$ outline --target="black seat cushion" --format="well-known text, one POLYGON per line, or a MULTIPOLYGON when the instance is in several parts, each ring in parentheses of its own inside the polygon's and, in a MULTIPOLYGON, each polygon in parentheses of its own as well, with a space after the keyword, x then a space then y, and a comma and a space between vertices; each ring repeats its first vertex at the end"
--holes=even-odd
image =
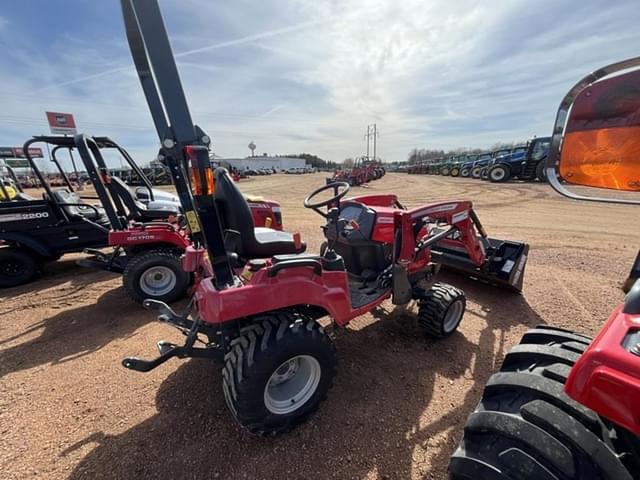
POLYGON ((136 221, 144 222, 150 220, 166 219, 171 215, 175 216, 179 214, 179 210, 176 206, 168 204, 159 205, 154 208, 150 208, 135 199, 134 195, 124 181, 115 176, 111 178, 111 184, 115 193, 119 197, 126 208, 129 212, 129 219, 136 221))
POLYGON ((302 253, 307 248, 303 241, 297 248, 292 234, 262 227, 254 228, 253 218, 248 203, 229 175, 226 169, 220 167, 215 170, 215 201, 225 229, 234 230, 240 233, 240 251, 236 253, 245 258, 265 258, 280 254, 289 254, 302 253))
POLYGON ((72 220, 80 220, 84 219, 89 220, 102 226, 108 226, 109 222, 108 218, 105 213, 104 209, 100 207, 93 207, 87 204, 75 193, 70 192, 64 188, 59 190, 54 190, 52 193, 54 199, 72 220))

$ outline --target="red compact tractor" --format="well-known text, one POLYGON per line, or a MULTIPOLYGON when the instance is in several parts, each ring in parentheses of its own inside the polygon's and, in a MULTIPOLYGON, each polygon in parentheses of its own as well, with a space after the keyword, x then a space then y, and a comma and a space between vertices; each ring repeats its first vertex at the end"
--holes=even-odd
MULTIPOLYGON (((182 214, 190 209, 184 209, 178 197, 189 198, 183 193, 189 189, 186 183, 180 176, 175 179, 175 187, 178 193, 177 197, 152 188, 151 182, 125 149, 107 137, 89 137, 81 134, 74 137, 62 136, 36 136, 25 143, 27 150, 33 143, 44 143, 53 146, 52 159, 58 165, 55 151, 62 149, 75 150, 79 155, 100 203, 100 208, 79 205, 72 212, 82 223, 101 231, 101 240, 84 251, 93 255, 77 262, 83 266, 102 269, 122 274, 124 287, 133 299, 140 302, 147 298, 170 302, 183 297, 196 278, 193 274, 182 270, 180 258, 191 242, 191 231, 182 214), (116 151, 141 181, 142 185, 133 190, 121 179, 111 175, 102 153, 106 150, 116 151), (105 251, 105 247, 114 247, 109 251, 105 251)), ((282 231, 282 216, 278 203, 257 198, 247 200, 252 221, 258 236, 276 236, 289 240, 292 235, 282 231)), ((70 237, 68 242, 72 243, 75 228, 65 227, 64 232, 70 237)), ((51 193, 54 198, 69 194, 68 189, 51 193)), ((70 210, 74 204, 68 201, 61 206, 70 210)), ((301 252, 302 244, 299 249, 288 251, 292 253, 301 252)))
MULTIPOLYGON (((506 355, 500 371, 492 376, 485 388, 480 403, 467 421, 460 446, 452 457, 449 468, 452 479, 479 480, 627 480, 640 478, 640 281, 636 281, 640 270, 640 257, 635 263, 626 285, 630 289, 623 304, 618 305, 595 338, 546 325, 528 331, 517 346, 506 355)), ((560 193, 574 199, 639 205, 640 186, 640 57, 599 69, 578 82, 563 99, 557 115, 546 170, 547 181, 560 193), (614 199, 586 196, 593 188, 617 190, 614 199), (577 191, 569 190, 571 184, 581 186, 577 191)))
POLYGON ((211 170, 207 152, 208 137, 193 124, 157 2, 152 0, 121 0, 130 49, 162 143, 162 154, 174 175, 191 179, 188 198, 180 197, 195 238, 183 257, 184 269, 203 277, 194 287, 193 297, 186 311, 178 315, 162 302, 146 299, 144 306, 160 311, 158 319, 183 331, 187 338, 182 345, 159 342, 160 355, 152 360, 125 358, 122 363, 128 369, 146 372, 174 357, 204 357, 222 362, 223 390, 229 409, 242 426, 256 435, 271 435, 288 429, 304 420, 325 398, 336 374, 336 350, 333 340, 317 320, 328 316, 338 328, 390 299, 399 306, 417 301, 419 322, 430 337, 446 338, 456 330, 465 312, 465 294, 458 288, 436 281, 440 259, 456 258, 456 267, 465 262, 475 276, 516 289, 520 287, 525 266, 527 246, 521 243, 488 239, 469 201, 449 201, 407 209, 392 194, 346 197, 350 186, 343 182, 319 187, 304 200, 304 206, 313 210, 326 221, 322 227, 327 243, 320 254, 290 254, 302 243, 295 237, 288 241, 259 236, 252 223, 248 205, 224 169, 211 170), (210 260, 210 271, 202 267, 204 255, 210 260))
POLYGON ((365 157, 357 157, 354 161, 353 167, 349 169, 336 171, 332 177, 326 179, 327 185, 339 182, 345 182, 352 186, 358 186, 383 177, 386 171, 381 162, 365 157))

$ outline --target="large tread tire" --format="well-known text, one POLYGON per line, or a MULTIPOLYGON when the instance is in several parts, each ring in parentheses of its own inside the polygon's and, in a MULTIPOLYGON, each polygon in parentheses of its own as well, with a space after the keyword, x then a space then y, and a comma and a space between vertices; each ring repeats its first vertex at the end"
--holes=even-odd
POLYGON ((481 175, 482 167, 473 167, 471 171, 471 177, 475 179, 480 179, 481 177, 481 175))
POLYGON ((460 174, 460 169, 456 167, 452 169, 451 170, 450 175, 453 177, 458 177, 460 174))
POLYGON ((471 173, 470 169, 468 168, 463 168, 460 173, 460 176, 464 178, 466 178, 470 177, 471 173))
POLYGON ((543 161, 539 161, 537 166, 536 167, 536 178, 541 182, 542 182, 546 183, 547 181, 546 171, 545 167, 546 161, 542 160, 543 161))
POLYGON ((497 165, 488 170, 487 176, 489 180, 493 183, 501 183, 506 182, 510 179, 511 175, 509 168, 503 165, 497 165), (496 173, 493 172, 500 172, 496 173))
POLYGON ((591 410, 568 397, 563 389, 568 373, 581 353, 591 340, 583 335, 547 326, 541 326, 527 332, 520 343, 505 358, 500 372, 493 375, 487 383, 480 402, 467 421, 461 443, 451 459, 449 467, 450 478, 454 480, 487 479, 514 480, 625 480, 639 477, 640 471, 637 457, 638 439, 625 430, 611 424, 591 410))
POLYGON ((39 272, 40 268, 39 257, 30 252, 11 247, 0 248, 0 288, 7 288, 25 284, 33 280, 39 272))
POLYGON ((127 263, 123 275, 123 284, 130 297, 136 302, 141 303, 146 299, 152 299, 162 301, 168 303, 176 301, 185 296, 192 282, 192 277, 190 273, 184 271, 180 262, 181 252, 176 250, 168 249, 153 249, 148 251, 144 251, 133 256, 127 263), (155 295, 145 291, 141 285, 141 280, 144 274, 150 269, 157 266, 167 268, 175 277, 175 283, 169 292, 155 295))
POLYGON ((270 436, 287 431, 304 421, 309 415, 318 409, 320 404, 326 397, 336 374, 337 358, 334 344, 322 327, 315 320, 287 312, 278 312, 257 318, 254 323, 241 329, 240 335, 232 341, 231 349, 225 356, 225 365, 223 369, 223 390, 226 402, 236 420, 251 433, 260 436, 270 436), (265 389, 271 376, 285 361, 300 355, 308 355, 316 359, 320 366, 320 380, 314 392, 297 410, 284 414, 273 413, 267 406, 265 399, 265 389))
POLYGON ((463 291, 451 285, 444 283, 435 283, 430 289, 422 292, 418 296, 418 323, 424 330, 427 336, 434 338, 445 338, 453 334, 459 325, 466 309, 466 299, 463 291))

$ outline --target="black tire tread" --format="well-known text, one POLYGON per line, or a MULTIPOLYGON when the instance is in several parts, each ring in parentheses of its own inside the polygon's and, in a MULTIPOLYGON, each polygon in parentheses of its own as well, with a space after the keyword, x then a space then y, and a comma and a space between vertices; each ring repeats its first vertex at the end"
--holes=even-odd
MULTIPOLYGON (((123 284, 127 292, 134 301, 141 303, 149 296, 139 289, 139 277, 141 265, 151 260, 163 259, 178 263, 180 265, 180 257, 182 253, 180 251, 168 248, 156 248, 136 254, 126 264, 123 274, 123 284)), ((177 282, 176 287, 173 291, 159 299, 166 302, 173 302, 185 296, 191 282, 191 275, 183 271, 180 266, 177 273, 177 282), (180 278, 181 274, 184 277, 180 278)))
POLYGON ((306 419, 309 415, 319 408, 320 403, 326 399, 328 391, 331 387, 336 373, 335 346, 323 328, 313 319, 289 312, 275 312, 255 318, 252 324, 241 328, 240 335, 231 341, 231 348, 225 356, 225 365, 222 371, 223 379, 223 391, 226 402, 237 421, 251 433, 260 436, 270 436, 289 430, 306 419), (328 385, 323 391, 319 390, 319 399, 314 403, 309 405, 302 413, 277 420, 270 418, 263 418, 261 412, 257 412, 253 403, 256 399, 249 394, 256 370, 260 365, 260 358, 270 350, 277 348, 278 344, 290 336, 299 337, 297 341, 307 338, 320 343, 329 350, 333 360, 323 375, 328 374, 328 385))
POLYGON ((564 385, 570 370, 590 341, 589 337, 562 329, 544 325, 528 331, 520 343, 506 356, 500 371, 492 376, 487 383, 480 402, 469 419, 460 445, 452 457, 449 468, 450 478, 457 480, 486 477, 475 472, 489 472, 486 478, 529 480, 574 480, 581 479, 606 480, 639 478, 640 471, 635 460, 629 460, 629 453, 634 451, 639 439, 628 432, 612 425, 591 410, 568 397, 564 392, 564 385), (550 444, 556 450, 565 452, 566 461, 559 462, 556 454, 547 455, 550 444))
POLYGON ((5 288, 12 287, 28 283, 36 278, 41 268, 40 261, 41 259, 34 253, 28 250, 27 250, 11 246, 0 248, 0 261, 2 257, 18 257, 28 264, 28 268, 24 275, 17 278, 5 277, 0 274, 0 288, 5 288))
POLYGON ((454 332, 445 333, 443 330, 443 323, 445 314, 450 305, 459 298, 466 304, 465 295, 463 291, 451 285, 444 283, 436 283, 428 290, 424 290, 420 292, 418 300, 418 323, 424 330, 427 335, 434 338, 444 338, 454 332))

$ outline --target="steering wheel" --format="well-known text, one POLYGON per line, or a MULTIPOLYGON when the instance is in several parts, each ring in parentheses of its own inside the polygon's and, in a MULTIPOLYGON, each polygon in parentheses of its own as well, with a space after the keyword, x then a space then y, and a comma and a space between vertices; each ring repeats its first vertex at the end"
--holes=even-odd
POLYGON ((327 214, 321 211, 320 208, 336 203, 347 194, 350 189, 349 183, 343 182, 336 182, 321 187, 310 193, 304 200, 304 206, 315 211, 323 217, 327 218, 327 214), (311 203, 311 200, 318 195, 323 192, 332 188, 334 192, 334 196, 326 200, 314 203, 311 203))

